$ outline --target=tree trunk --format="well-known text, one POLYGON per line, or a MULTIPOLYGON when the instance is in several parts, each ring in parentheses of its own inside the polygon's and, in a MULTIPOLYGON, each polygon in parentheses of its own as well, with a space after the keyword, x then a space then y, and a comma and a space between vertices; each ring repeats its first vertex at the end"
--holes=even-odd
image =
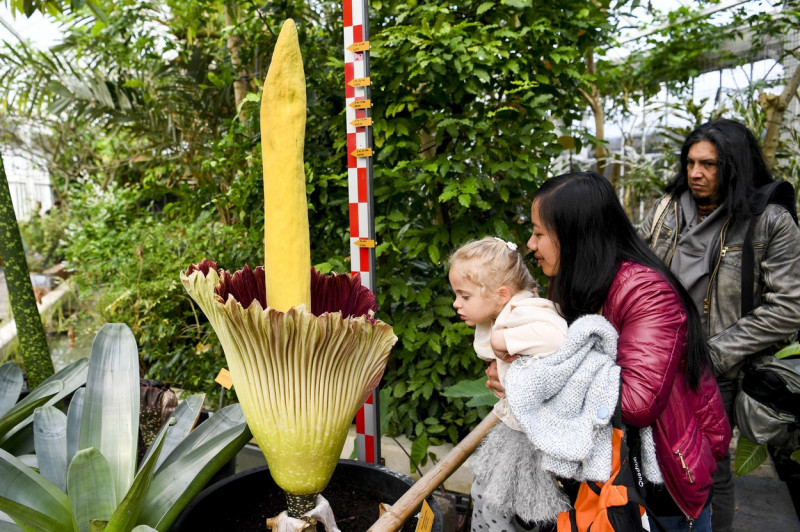
POLYGON ((54 373, 54 368, 30 279, 30 275, 12 202, 7 178, 1 156, 0 159, 0 257, 2 257, 5 274, 12 310, 17 327, 17 332, 22 352, 29 388, 33 389, 54 373))
MULTIPOLYGON (((596 141, 594 153, 596 160, 596 172, 602 175, 604 174, 606 165, 607 151, 604 143, 605 139, 604 132, 604 115, 602 98, 595 83, 591 84, 591 94, 579 88, 579 93, 589 106, 592 111, 594 117, 596 130, 595 135, 596 141)), ((593 52, 589 52, 587 56, 587 73, 591 74, 595 74, 595 65, 593 52)))
MULTIPOLYGON (((238 35, 231 35, 227 40, 227 48, 231 58, 231 62, 238 75, 237 79, 233 83, 235 102, 236 107, 238 110, 241 103, 247 95, 247 74, 246 70, 242 69, 242 62, 239 56, 239 50, 243 42, 242 38, 238 35)), ((236 22, 232 11, 235 7, 228 5, 225 10, 225 17, 227 26, 233 26, 236 22)), ((238 115, 239 121, 244 121, 246 117, 242 109, 238 115)))
POLYGON ((759 102, 766 113, 766 117, 767 129, 763 148, 763 152, 767 166, 771 171, 774 167, 778 143, 783 116, 791 100, 797 93, 800 82, 800 64, 798 64, 791 78, 787 83, 781 95, 777 96, 763 92, 759 97, 759 102))
MULTIPOLYGON (((419 153, 421 158, 428 159, 435 157, 437 148, 435 138, 426 130, 420 130, 420 149, 419 153)), ((433 224, 437 226, 442 226, 445 224, 444 215, 441 202, 435 201, 431 201, 429 204, 430 209, 436 214, 433 217, 433 224)))

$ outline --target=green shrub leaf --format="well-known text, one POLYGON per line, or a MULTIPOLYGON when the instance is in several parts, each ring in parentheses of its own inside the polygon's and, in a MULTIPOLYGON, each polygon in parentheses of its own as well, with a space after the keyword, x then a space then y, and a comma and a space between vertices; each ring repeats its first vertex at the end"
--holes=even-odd
POLYGON ((736 454, 734 465, 734 473, 738 476, 742 476, 753 471, 763 463, 767 458, 767 444, 757 445, 741 435, 737 441, 736 454))

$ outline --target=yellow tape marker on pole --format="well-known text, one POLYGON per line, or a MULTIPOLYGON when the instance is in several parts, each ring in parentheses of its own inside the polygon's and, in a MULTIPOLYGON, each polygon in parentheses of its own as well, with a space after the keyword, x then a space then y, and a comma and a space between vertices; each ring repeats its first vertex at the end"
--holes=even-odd
POLYGON ((373 123, 372 117, 367 117, 363 118, 355 119, 349 123, 355 127, 362 127, 371 126, 373 123))
POLYGON ((364 99, 362 100, 356 100, 349 104, 352 108, 357 109, 367 109, 371 107, 371 100, 369 99, 364 99))
POLYGON ((354 242, 354 245, 361 248, 374 248, 376 244, 374 240, 362 238, 360 238, 354 242))
POLYGON ((362 87, 369 86, 370 84, 370 77, 363 77, 361 78, 356 78, 350 81, 348 84, 353 87, 362 87))
POLYGON ((362 52, 370 49, 370 44, 368 40, 366 41, 356 42, 347 47, 348 50, 352 52, 362 52))
POLYGON ((372 156, 372 148, 359 148, 350 153, 355 157, 368 157, 372 156))

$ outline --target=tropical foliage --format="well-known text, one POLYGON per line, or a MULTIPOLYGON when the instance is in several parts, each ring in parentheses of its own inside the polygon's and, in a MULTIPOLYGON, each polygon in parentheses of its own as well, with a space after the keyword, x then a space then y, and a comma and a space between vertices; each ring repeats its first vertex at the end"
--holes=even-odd
POLYGON ((171 421, 163 426, 141 461, 137 464, 140 394, 138 349, 131 331, 124 324, 106 324, 96 336, 89 362, 82 365, 86 386, 75 391, 65 412, 54 406, 40 406, 33 414, 33 439, 36 455, 25 459, 34 462, 32 467, 0 447, 0 473, 4 481, 0 487, 0 520, 4 530, 13 528, 6 523, 13 521, 21 530, 80 531, 168 530, 185 506, 205 485, 217 470, 235 455, 251 437, 238 403, 224 408, 194 429, 203 401, 202 395, 189 396, 178 406, 171 421))
MULTIPOLYGON (((281 1, 263 5, 205 0, 137 0, 81 2, 7 0, 22 12, 34 5, 56 15, 66 35, 59 46, 42 52, 30 46, 0 47, 0 93, 6 112, 1 127, 7 142, 20 141, 27 130, 41 148, 68 219, 63 251, 75 273, 73 279, 99 322, 128 322, 141 346, 141 361, 148 376, 194 390, 216 391, 213 379, 223 362, 222 351, 205 318, 182 291, 178 276, 184 266, 209 257, 225 265, 262 265, 263 205, 257 111, 262 80, 281 22, 290 17, 297 21, 307 77, 308 107, 305 160, 311 224, 312 261, 320 272, 349 270, 349 249, 341 3, 281 1)), ((370 52, 374 129, 374 181, 379 317, 392 325, 399 339, 383 382, 389 432, 415 438, 415 460, 424 460, 427 443, 457 442, 488 410, 488 404, 472 407, 460 393, 443 393, 452 385, 481 378, 483 367, 471 350, 472 331, 455 318, 444 269, 448 252, 468 239, 493 234, 523 245, 528 238, 528 197, 548 175, 562 148, 604 144, 602 136, 577 126, 590 98, 598 97, 600 112, 629 118, 634 102, 650 100, 664 82, 682 99, 707 52, 724 53, 717 45, 734 30, 697 15, 713 1, 659 16, 650 2, 567 0, 563 1, 471 0, 446 4, 408 0, 370 1, 370 52), (653 31, 630 61, 615 60, 611 52, 632 16, 651 11, 653 31)), ((674 137, 664 162, 630 157, 618 183, 630 207, 657 195, 676 138, 708 115, 688 105, 680 105, 687 126, 660 134, 674 137)), ((755 118, 763 121, 764 111, 748 106, 755 118)), ((742 116, 739 109, 716 110, 742 116)))
MULTIPOLYGON (((263 12, 245 3, 235 13, 216 1, 170 4, 133 0, 104 6, 105 18, 83 10, 63 16, 64 44, 46 52, 27 47, 5 48, 5 95, 17 121, 36 116, 37 130, 45 133, 50 170, 71 219, 64 248, 83 298, 91 299, 99 321, 129 322, 142 347, 142 360, 150 376, 195 389, 209 390, 223 357, 207 323, 178 288, 180 266, 209 256, 225 264, 261 264, 260 165, 256 113, 260 80, 280 22, 290 16, 298 20, 308 80, 307 171, 312 223, 313 260, 321 271, 347 271, 348 216, 341 55, 329 53, 341 47, 341 12, 333 4, 273 3, 263 12), (244 73, 251 96, 235 100, 231 84, 244 73), (238 39, 237 55, 230 54, 229 42, 238 39)), ((584 51, 601 37, 609 16, 601 9, 574 0, 558 7, 534 8, 522 3, 463 2, 454 10, 426 3, 374 2, 372 43, 376 163, 375 187, 378 246, 379 316, 394 325, 400 339, 386 382, 396 406, 389 430, 455 442, 485 411, 465 407, 461 399, 444 399, 441 390, 461 379, 479 377, 482 368, 469 349, 471 330, 455 323, 443 265, 448 251, 468 238, 490 232, 521 243, 527 239, 525 196, 536 188, 553 156, 561 151, 556 139, 581 110, 573 89, 582 82, 580 64, 584 51)))

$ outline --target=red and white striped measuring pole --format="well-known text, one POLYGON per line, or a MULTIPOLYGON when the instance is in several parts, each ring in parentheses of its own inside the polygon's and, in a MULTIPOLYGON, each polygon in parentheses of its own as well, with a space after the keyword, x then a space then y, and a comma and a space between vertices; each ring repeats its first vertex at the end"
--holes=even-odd
MULTIPOLYGON (((348 177, 351 260, 351 272, 360 273, 363 285, 375 293, 375 238, 373 192, 372 121, 369 68, 368 0, 343 0, 345 88, 347 131, 348 177)), ((377 387, 356 415, 357 443, 357 458, 370 463, 379 463, 381 458, 378 392, 377 387)))

